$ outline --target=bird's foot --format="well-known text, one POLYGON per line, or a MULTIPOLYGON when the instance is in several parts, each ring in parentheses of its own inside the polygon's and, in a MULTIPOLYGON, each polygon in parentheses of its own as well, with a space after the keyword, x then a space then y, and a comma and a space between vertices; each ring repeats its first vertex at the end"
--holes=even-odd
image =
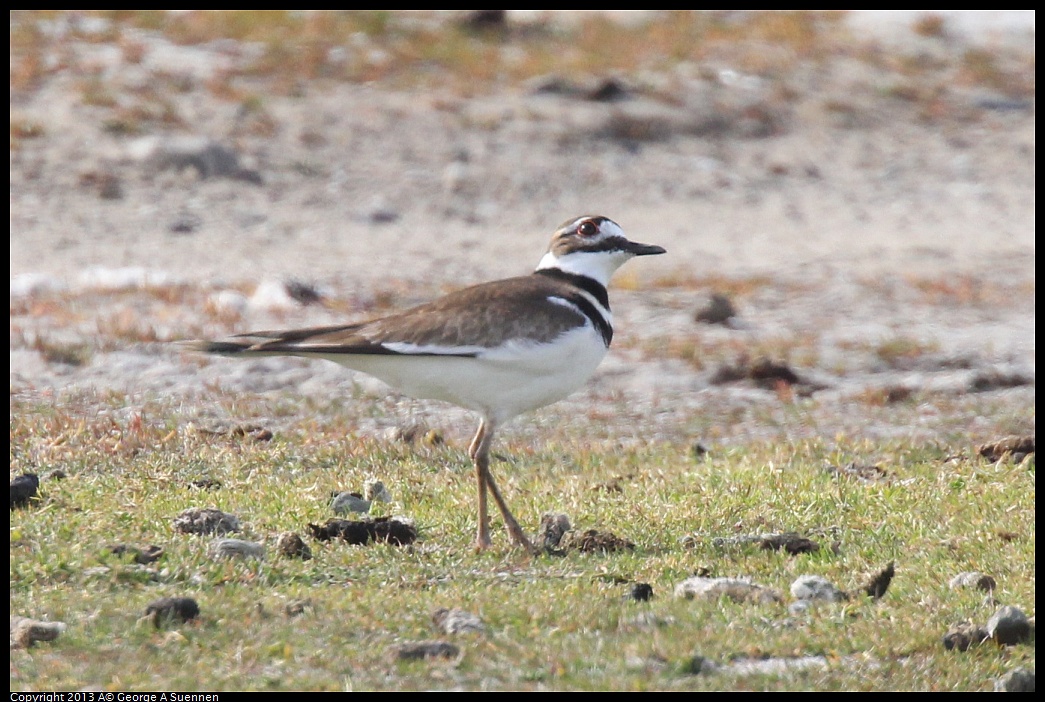
POLYGON ((488 527, 484 529, 481 525, 478 530, 475 545, 475 549, 478 553, 489 549, 492 545, 492 541, 490 537, 488 527))
POLYGON ((517 524, 508 526, 509 540, 513 546, 520 548, 535 556, 538 552, 523 530, 517 524))

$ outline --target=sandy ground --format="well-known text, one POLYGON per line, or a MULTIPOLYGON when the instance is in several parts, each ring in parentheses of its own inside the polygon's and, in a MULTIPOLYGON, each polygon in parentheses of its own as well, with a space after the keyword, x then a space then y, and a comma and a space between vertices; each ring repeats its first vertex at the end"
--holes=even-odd
MULTIPOLYGON (((199 366, 163 344, 109 343, 81 365, 49 361, 38 339, 99 340, 113 317, 144 314, 162 341, 202 329, 216 333, 277 324, 295 326, 368 316, 386 294, 398 305, 421 301, 439 291, 531 270, 557 223, 585 212, 610 216, 635 240, 663 245, 670 254, 628 264, 611 293, 619 335, 613 353, 576 405, 629 407, 611 423, 633 434, 730 438, 845 432, 875 436, 1033 430, 1035 354, 1035 101, 957 80, 936 98, 922 101, 918 79, 898 92, 896 75, 865 61, 849 59, 826 65, 799 64, 785 80, 766 80, 723 65, 692 67, 662 76, 622 77, 626 98, 605 103, 531 86, 471 100, 434 91, 408 93, 355 85, 305 86, 299 95, 266 98, 260 116, 195 89, 168 97, 190 128, 128 137, 103 128, 110 110, 83 103, 81 77, 61 70, 31 91, 11 91, 11 119, 39 124, 44 136, 22 140, 10 153, 11 388, 15 395, 126 391, 132 404, 172 394, 205 394, 207 388, 322 394, 350 389, 354 380, 338 367, 289 361, 199 366), (808 417, 786 420, 789 397, 757 387, 715 384, 716 368, 763 354, 788 363, 809 383, 808 417), (698 324, 692 316, 716 289, 731 293, 740 314, 731 326, 698 324), (289 304, 272 281, 305 281, 341 303, 335 308, 289 304), (144 289, 183 284, 203 292, 160 308, 144 289), (920 401, 868 408, 853 399, 900 387, 920 401), (61 314, 37 302, 61 298, 73 311, 61 314), (882 345, 908 343, 915 351, 889 355, 882 345), (707 354, 705 362, 682 349, 688 342, 707 354), (213 311, 224 304, 235 314, 232 322, 213 311)), ((1001 18, 984 33, 957 21, 947 38, 916 37, 903 17, 853 17, 858 32, 878 31, 902 53, 942 62, 978 45, 1033 67, 1033 12, 1014 28, 1001 18)), ((239 54, 229 46, 178 47, 153 38, 142 61, 131 65, 99 43, 70 43, 63 50, 125 88, 141 90, 156 70, 177 70, 197 82, 239 54)))

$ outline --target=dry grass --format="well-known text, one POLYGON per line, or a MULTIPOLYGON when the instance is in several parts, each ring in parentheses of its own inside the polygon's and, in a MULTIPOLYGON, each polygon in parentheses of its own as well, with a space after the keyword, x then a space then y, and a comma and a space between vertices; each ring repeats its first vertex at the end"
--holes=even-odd
POLYGON ((810 335, 791 335, 753 339, 747 337, 725 338, 719 336, 713 337, 699 331, 694 333, 647 337, 637 342, 646 358, 672 358, 684 361, 698 371, 712 370, 724 365, 736 365, 747 366, 752 359, 769 359, 777 363, 794 366, 794 370, 816 367, 819 361, 818 345, 819 339, 810 335))
POLYGON ((918 35, 926 37, 942 37, 946 36, 946 19, 940 15, 931 13, 927 13, 919 17, 913 25, 913 29, 918 35))
MULTIPOLYGON (((864 57, 876 61, 887 60, 877 51, 863 51, 861 40, 845 32, 840 11, 772 11, 768 12, 668 11, 648 22, 622 25, 593 14, 568 27, 539 22, 485 31, 474 30, 441 11, 403 13, 390 11, 85 11, 77 17, 107 20, 106 29, 84 32, 76 22, 69 24, 68 35, 85 41, 118 43, 127 64, 142 64, 149 47, 125 33, 128 29, 152 31, 179 45, 200 45, 230 39, 261 47, 231 72, 214 77, 208 87, 213 94, 241 99, 240 79, 263 81, 272 92, 291 93, 305 81, 328 80, 387 83, 399 87, 449 86, 462 95, 485 93, 553 72, 561 76, 622 75, 669 71, 680 64, 729 66, 732 70, 764 77, 786 78, 800 62, 822 63, 833 57, 864 57)), ((18 12, 11 24, 11 90, 29 90, 64 64, 46 58, 57 50, 40 23, 65 21, 70 16, 54 11, 18 12)), ((1033 93, 1033 72, 982 50, 971 50, 960 58, 960 81, 993 87, 1013 96, 1033 93)), ((926 17, 914 29, 923 36, 944 37, 942 23, 926 17)), ((898 57, 891 70, 926 72, 925 61, 898 57)))
MULTIPOLYGON (((641 271, 633 268, 625 268, 614 276, 613 285, 614 289, 631 290, 656 289, 675 289, 699 291, 711 291, 725 295, 731 298, 742 299, 767 287, 781 284, 777 280, 762 275, 739 277, 731 277, 713 274, 696 275, 689 271, 681 268, 672 272, 656 276, 651 279, 643 275, 641 271)), ((797 292, 802 286, 792 283, 788 289, 797 292)))
POLYGON ((20 117, 13 117, 10 122, 10 136, 13 141, 17 139, 32 139, 42 137, 45 132, 43 127, 38 121, 20 117))
POLYGON ((940 352, 939 343, 919 340, 904 336, 897 336, 878 343, 874 350, 877 357, 889 367, 905 367, 912 361, 923 356, 940 352))
POLYGON ((988 88, 1012 98, 1029 98, 1035 95, 1035 73, 1033 64, 1029 65, 1008 61, 994 52, 985 49, 971 48, 963 54, 957 80, 963 84, 988 88))

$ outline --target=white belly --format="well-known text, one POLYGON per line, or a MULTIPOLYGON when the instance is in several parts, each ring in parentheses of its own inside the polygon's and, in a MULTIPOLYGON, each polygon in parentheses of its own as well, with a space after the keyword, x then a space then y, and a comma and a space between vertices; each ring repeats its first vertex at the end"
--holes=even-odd
POLYGON ((499 424, 521 413, 547 405, 564 398, 585 383, 605 356, 607 349, 601 338, 591 326, 584 326, 561 336, 552 344, 538 345, 513 342, 473 357, 388 355, 325 355, 317 356, 376 377, 405 394, 418 398, 443 400, 480 413, 499 424))

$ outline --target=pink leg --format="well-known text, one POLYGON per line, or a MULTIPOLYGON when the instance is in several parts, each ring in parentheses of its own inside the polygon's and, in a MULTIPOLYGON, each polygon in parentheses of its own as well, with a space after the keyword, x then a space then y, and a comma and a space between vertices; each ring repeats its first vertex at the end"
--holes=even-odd
POLYGON ((486 483, 496 502, 500 510, 512 544, 516 546, 521 547, 531 553, 534 553, 534 547, 520 526, 508 507, 499 490, 491 474, 487 467, 486 476, 486 483))
POLYGON ((534 549, 530 541, 507 505, 489 469, 489 453, 496 427, 492 421, 484 418, 481 422, 477 433, 470 446, 469 454, 474 463, 479 484, 479 523, 477 541, 477 548, 481 550, 490 545, 489 526, 487 511, 487 489, 491 493, 501 513, 512 544, 523 548, 532 553, 534 549))
POLYGON ((469 455, 475 467, 478 486, 478 527, 476 545, 477 550, 484 550, 492 545, 489 533, 489 523, 487 509, 487 484, 489 443, 492 439, 492 434, 488 435, 485 420, 481 420, 478 430, 469 447, 469 455))

